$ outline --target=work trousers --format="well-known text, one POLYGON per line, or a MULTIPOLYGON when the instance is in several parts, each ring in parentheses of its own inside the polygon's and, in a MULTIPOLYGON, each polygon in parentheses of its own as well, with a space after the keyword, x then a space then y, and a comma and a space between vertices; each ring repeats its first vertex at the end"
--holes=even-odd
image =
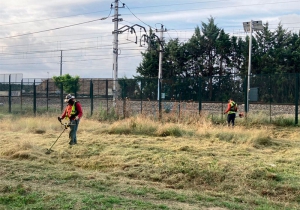
POLYGON ((77 137, 76 135, 80 119, 79 121, 79 119, 77 120, 71 120, 70 123, 70 127, 69 138, 70 140, 69 144, 77 144, 77 137))
POLYGON ((235 113, 231 113, 227 115, 227 118, 228 126, 230 126, 230 123, 233 127, 235 125, 235 121, 236 115, 235 113))

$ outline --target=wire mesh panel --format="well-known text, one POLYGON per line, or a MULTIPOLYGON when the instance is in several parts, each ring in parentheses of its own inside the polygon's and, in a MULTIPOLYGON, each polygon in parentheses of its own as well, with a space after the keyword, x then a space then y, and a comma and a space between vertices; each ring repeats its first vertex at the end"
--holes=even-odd
POLYGON ((285 115, 294 116, 295 112, 296 94, 300 94, 296 92, 296 88, 299 77, 295 74, 288 74, 278 75, 256 75, 251 77, 251 86, 258 89, 258 101, 250 101, 250 112, 257 113, 262 113, 270 116, 285 115))
MULTIPOLYGON (((0 112, 25 112, 29 113, 35 111, 39 113, 50 112, 59 113, 65 106, 64 100, 65 95, 69 93, 75 95, 77 100, 81 102, 86 114, 100 112, 104 110, 107 112, 113 111, 121 117, 126 117, 141 114, 157 117, 160 112, 167 116, 171 114, 179 117, 198 114, 200 110, 204 113, 217 115, 221 115, 226 108, 228 99, 232 98, 239 104, 239 111, 243 111, 246 98, 247 77, 235 75, 222 76, 191 78, 177 78, 157 80, 157 78, 119 79, 117 82, 117 97, 115 103, 113 99, 113 80, 109 79, 80 79, 77 84, 72 84, 56 83, 51 79, 24 79, 20 82, 0 82, 0 112), (161 89, 157 89, 160 85, 161 89)), ((271 118, 281 115, 295 116, 299 101, 299 74, 275 74, 273 75, 253 75, 250 79, 250 92, 255 90, 255 97, 250 97, 249 112, 254 114, 261 113, 271 118)))
POLYGON ((21 73, 14 73, 12 74, 0 74, 0 83, 10 83, 8 82, 15 83, 19 83, 21 82, 23 78, 23 74, 21 73))

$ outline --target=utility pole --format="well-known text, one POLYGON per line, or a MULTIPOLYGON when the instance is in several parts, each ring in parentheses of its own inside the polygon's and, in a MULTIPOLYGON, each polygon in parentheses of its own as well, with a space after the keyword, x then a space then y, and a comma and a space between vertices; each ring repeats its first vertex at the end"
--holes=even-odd
POLYGON ((250 24, 250 34, 249 45, 249 49, 248 68, 247 87, 247 102, 246 106, 247 108, 247 112, 249 112, 249 108, 250 94, 250 83, 251 69, 251 65, 252 49, 252 40, 253 24, 251 19, 250 24))
POLYGON ((160 98, 161 91, 160 89, 160 85, 162 77, 162 67, 163 51, 162 43, 163 41, 163 32, 168 31, 163 27, 165 26, 161 25, 161 29, 160 30, 156 29, 156 32, 160 32, 160 40, 161 44, 160 42, 159 58, 159 62, 158 79, 158 91, 157 100, 161 99, 160 98))
MULTIPOLYGON (((118 12, 119 6, 119 0, 115 0, 114 11, 114 17, 112 21, 113 23, 114 21, 114 30, 112 33, 114 34, 113 49, 113 105, 115 108, 117 96, 118 90, 117 86, 118 74, 118 36, 119 32, 118 29, 118 25, 119 21, 123 21, 123 19, 118 17, 120 16, 118 12)), ((120 8, 124 8, 124 4, 123 3, 123 7, 120 8)))

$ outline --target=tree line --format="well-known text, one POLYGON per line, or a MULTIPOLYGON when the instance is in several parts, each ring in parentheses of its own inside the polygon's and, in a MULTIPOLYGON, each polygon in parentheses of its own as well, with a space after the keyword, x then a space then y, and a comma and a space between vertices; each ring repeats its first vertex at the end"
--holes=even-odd
MULTIPOLYGON (((193 98, 201 91, 208 100, 216 100, 216 97, 228 97, 219 95, 225 90, 227 96, 231 92, 242 92, 245 87, 245 82, 244 78, 247 77, 249 56, 249 35, 244 39, 227 33, 216 25, 214 17, 209 17, 207 23, 202 22, 201 27, 197 26, 191 38, 184 42, 180 42, 178 38, 163 42, 163 47, 162 78, 165 80, 174 80, 169 88, 167 84, 167 89, 177 89, 176 95, 196 94, 193 98), (186 82, 188 86, 182 87, 182 81, 186 82), (199 78, 201 78, 201 87, 199 87, 199 78), (181 87, 175 87, 179 84, 181 87)), ((255 31, 252 40, 252 49, 251 74, 253 78, 250 84, 255 83, 255 76, 260 75, 278 75, 276 83, 280 83, 283 74, 300 73, 300 33, 293 33, 279 24, 275 30, 271 31, 267 22, 261 31, 255 31)), ((159 65, 159 52, 153 49, 158 49, 160 43, 150 35, 150 40, 148 43, 152 49, 142 53, 143 58, 136 71, 139 74, 134 79, 144 79, 157 78, 159 65)), ((149 86, 149 89, 158 88, 154 81, 144 85, 144 93, 149 86)))
MULTIPOLYGON (((214 18, 210 17, 207 23, 202 22, 201 29, 197 26, 193 35, 187 42, 180 42, 178 38, 172 39, 168 42, 164 43, 163 78, 179 77, 183 78, 190 77, 221 76, 234 73, 245 75, 247 74, 249 49, 249 36, 244 39, 230 35, 216 25, 214 18)), ((299 73, 300 69, 300 33, 293 33, 279 24, 275 31, 271 31, 267 22, 261 31, 255 31, 252 40, 252 74, 259 74, 290 73, 299 73)), ((154 50, 150 50, 142 53, 143 59, 137 69, 137 73, 144 77, 150 78, 157 77, 158 73, 158 58, 159 54, 154 50)), ((152 42, 158 42, 153 39, 152 42)))

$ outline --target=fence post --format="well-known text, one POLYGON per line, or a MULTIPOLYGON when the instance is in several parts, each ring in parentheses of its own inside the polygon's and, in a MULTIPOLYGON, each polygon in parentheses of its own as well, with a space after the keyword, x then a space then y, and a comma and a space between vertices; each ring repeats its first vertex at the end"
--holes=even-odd
POLYGON ((269 75, 269 95, 270 99, 269 97, 270 103, 270 114, 269 112, 270 118, 270 124, 272 121, 272 91, 271 86, 272 88, 272 82, 271 75, 269 75))
POLYGON ((94 104, 93 99, 93 94, 94 96, 93 91, 93 82, 91 78, 90 83, 90 92, 91 106, 91 110, 90 114, 92 117, 93 113, 93 102, 94 104))
POLYGON ((296 88, 295 93, 295 125, 299 124, 298 123, 298 114, 299 98, 299 74, 297 74, 296 77, 296 86, 295 90, 296 88))
POLYGON ((22 109, 23 103, 23 78, 21 81, 21 91, 20 95, 21 99, 21 112, 24 110, 22 109))
POLYGON ((126 116, 126 107, 127 109, 126 105, 127 107, 126 101, 127 103, 126 98, 127 98, 126 96, 125 89, 126 85, 126 81, 125 79, 121 80, 123 81, 122 84, 122 92, 121 96, 123 103, 123 117, 125 120, 126 116))
POLYGON ((248 76, 250 75, 246 75, 244 81, 244 90, 245 90, 244 92, 245 96, 244 101, 245 107, 244 105, 244 110, 246 114, 246 118, 247 116, 247 114, 249 110, 248 109, 248 105, 249 107, 248 102, 249 104, 248 98, 248 94, 247 96, 248 92, 248 89, 247 91, 248 85, 248 76))
POLYGON ((11 90, 12 92, 11 81, 11 75, 9 75, 9 90, 8 95, 9 109, 9 113, 11 113, 11 106, 12 104, 11 99, 12 95, 11 90))
POLYGON ((201 114, 202 106, 202 90, 201 92, 202 86, 202 79, 200 76, 199 81, 199 85, 198 83, 199 89, 199 95, 198 93, 199 99, 198 98, 199 101, 199 114, 201 114))
POLYGON ((36 114, 36 89, 35 80, 34 78, 33 88, 33 92, 34 96, 33 101, 33 110, 35 116, 36 114))
MULTIPOLYGON (((79 83, 78 85, 79 81, 78 80, 78 82, 74 82, 75 88, 74 95, 76 99, 77 97, 77 91, 78 87, 79 83)), ((83 89, 84 91, 84 87, 85 83, 83 79, 82 83, 83 89)))
POLYGON ((61 111, 63 111, 63 107, 64 109, 63 104, 63 84, 61 81, 60 86, 60 101, 61 107, 61 111))
POLYGON ((107 107, 106 105, 107 110, 106 115, 108 115, 108 81, 106 78, 106 97, 107 107))
POLYGON ((141 115, 143 112, 143 94, 142 96, 143 88, 143 80, 145 79, 141 79, 141 85, 140 92, 141 106, 141 115))
POLYGON ((181 84, 183 81, 183 79, 179 79, 180 86, 179 87, 179 92, 178 107, 178 122, 179 122, 181 115, 181 98, 182 92, 181 88, 182 84, 181 84))
POLYGON ((159 79, 159 88, 158 86, 159 90, 158 93, 159 91, 159 97, 158 95, 159 100, 159 104, 158 102, 159 106, 159 120, 161 120, 162 116, 162 112, 161 97, 161 79, 159 79))

